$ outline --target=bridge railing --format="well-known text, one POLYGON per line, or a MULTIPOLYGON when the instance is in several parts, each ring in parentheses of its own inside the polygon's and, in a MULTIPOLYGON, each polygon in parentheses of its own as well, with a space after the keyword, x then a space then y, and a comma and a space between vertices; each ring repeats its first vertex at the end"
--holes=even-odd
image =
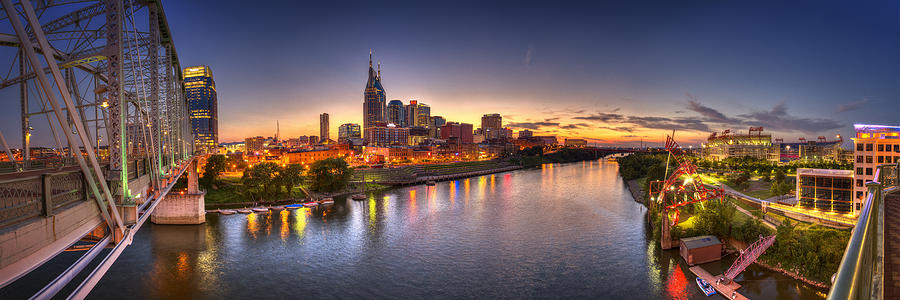
POLYGON ((828 295, 828 299, 881 299, 883 291, 884 225, 884 199, 886 194, 897 190, 900 183, 899 164, 885 164, 877 167, 875 174, 875 181, 867 182, 868 192, 857 222, 854 228, 838 270, 833 279, 833 284, 828 295))
POLYGON ((86 191, 86 182, 80 169, 62 172, 41 174, 0 181, 0 228, 4 228, 17 223, 33 218, 45 216, 52 216, 57 209, 78 201, 84 201, 88 199, 86 191))
MULTIPOLYGON (((87 183, 81 170, 75 170, 42 173, 5 180, 0 180, 0 229, 34 218, 52 216, 58 210, 72 203, 92 199, 92 195, 88 191, 87 183)), ((149 161, 145 158, 129 162, 129 180, 133 180, 150 173, 149 161)), ((104 171, 109 166, 103 166, 104 171)))

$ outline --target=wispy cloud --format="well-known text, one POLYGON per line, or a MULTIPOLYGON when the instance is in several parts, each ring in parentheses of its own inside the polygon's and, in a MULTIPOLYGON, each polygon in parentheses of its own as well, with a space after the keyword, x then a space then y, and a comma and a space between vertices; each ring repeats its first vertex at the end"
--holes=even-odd
POLYGON ((862 98, 862 99, 842 104, 839 105, 836 111, 838 113, 846 112, 860 109, 870 102, 871 101, 867 98, 862 98))
POLYGON ((533 64, 534 46, 530 44, 526 50, 523 63, 524 63, 525 67, 531 67, 533 64))
POLYGON ((836 129, 845 125, 842 123, 831 119, 813 118, 806 118, 792 115, 787 112, 787 107, 783 101, 767 111, 762 111, 746 114, 738 115, 739 118, 746 119, 745 124, 749 124, 753 126, 763 126, 770 129, 778 131, 799 131, 807 133, 814 133, 836 129))
POLYGON ((522 129, 529 129, 536 130, 542 127, 557 127, 561 124, 558 122, 512 122, 507 124, 508 127, 522 129))

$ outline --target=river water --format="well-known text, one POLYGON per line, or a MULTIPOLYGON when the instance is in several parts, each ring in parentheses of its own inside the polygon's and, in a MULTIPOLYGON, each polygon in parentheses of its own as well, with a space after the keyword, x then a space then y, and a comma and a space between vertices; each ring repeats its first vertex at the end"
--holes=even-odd
MULTIPOLYGON (((704 299, 677 250, 659 251, 658 241, 650 240, 645 208, 634 201, 618 175, 616 163, 594 161, 565 164, 545 164, 541 168, 509 172, 439 183, 433 187, 421 186, 404 187, 373 194, 365 201, 337 198, 333 206, 289 211, 223 216, 208 213, 206 224, 194 226, 146 225, 90 295, 94 298, 224 298, 247 299, 316 298, 526 298, 661 299, 704 299)), ((821 299, 824 291, 752 265, 737 281, 744 285, 740 291, 752 299, 821 299)), ((701 265, 712 273, 721 273, 734 259, 730 257, 722 261, 701 265)))

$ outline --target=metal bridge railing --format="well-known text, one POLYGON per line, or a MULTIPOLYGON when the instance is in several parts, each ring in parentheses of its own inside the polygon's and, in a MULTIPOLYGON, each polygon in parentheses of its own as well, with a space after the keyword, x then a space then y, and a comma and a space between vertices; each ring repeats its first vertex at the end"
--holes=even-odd
MULTIPOLYGON (((52 216, 55 211, 72 203, 92 199, 91 195, 88 191, 87 183, 81 170, 74 170, 43 173, 0 181, 0 229, 7 227, 32 218, 52 216)), ((145 158, 129 162, 129 180, 134 180, 149 173, 151 169, 149 160, 145 158)))
POLYGON ((828 294, 828 299, 881 299, 883 291, 884 227, 884 199, 886 194, 897 190, 900 183, 898 164, 885 164, 877 167, 875 175, 876 181, 871 181, 867 183, 868 192, 857 222, 854 228, 838 270, 833 279, 833 284, 828 294))

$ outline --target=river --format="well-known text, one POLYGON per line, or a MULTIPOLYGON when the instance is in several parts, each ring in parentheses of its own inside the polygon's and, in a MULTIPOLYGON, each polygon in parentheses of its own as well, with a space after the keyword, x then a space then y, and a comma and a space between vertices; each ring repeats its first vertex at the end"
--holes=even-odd
MULTIPOLYGON (((677 250, 659 251, 658 241, 650 240, 645 208, 634 201, 618 175, 616 163, 594 161, 564 164, 546 164, 542 167, 445 182, 429 187, 423 185, 398 188, 369 195, 366 201, 337 198, 333 206, 289 211, 223 216, 208 213, 206 224, 196 226, 146 225, 89 296, 96 298, 203 298, 270 299, 297 298, 513 298, 704 299, 677 250)), ((738 278, 743 293, 752 299, 821 299, 824 291, 754 265, 738 278)), ((721 273, 734 259, 730 257, 722 261, 701 265, 712 273, 721 273)))

